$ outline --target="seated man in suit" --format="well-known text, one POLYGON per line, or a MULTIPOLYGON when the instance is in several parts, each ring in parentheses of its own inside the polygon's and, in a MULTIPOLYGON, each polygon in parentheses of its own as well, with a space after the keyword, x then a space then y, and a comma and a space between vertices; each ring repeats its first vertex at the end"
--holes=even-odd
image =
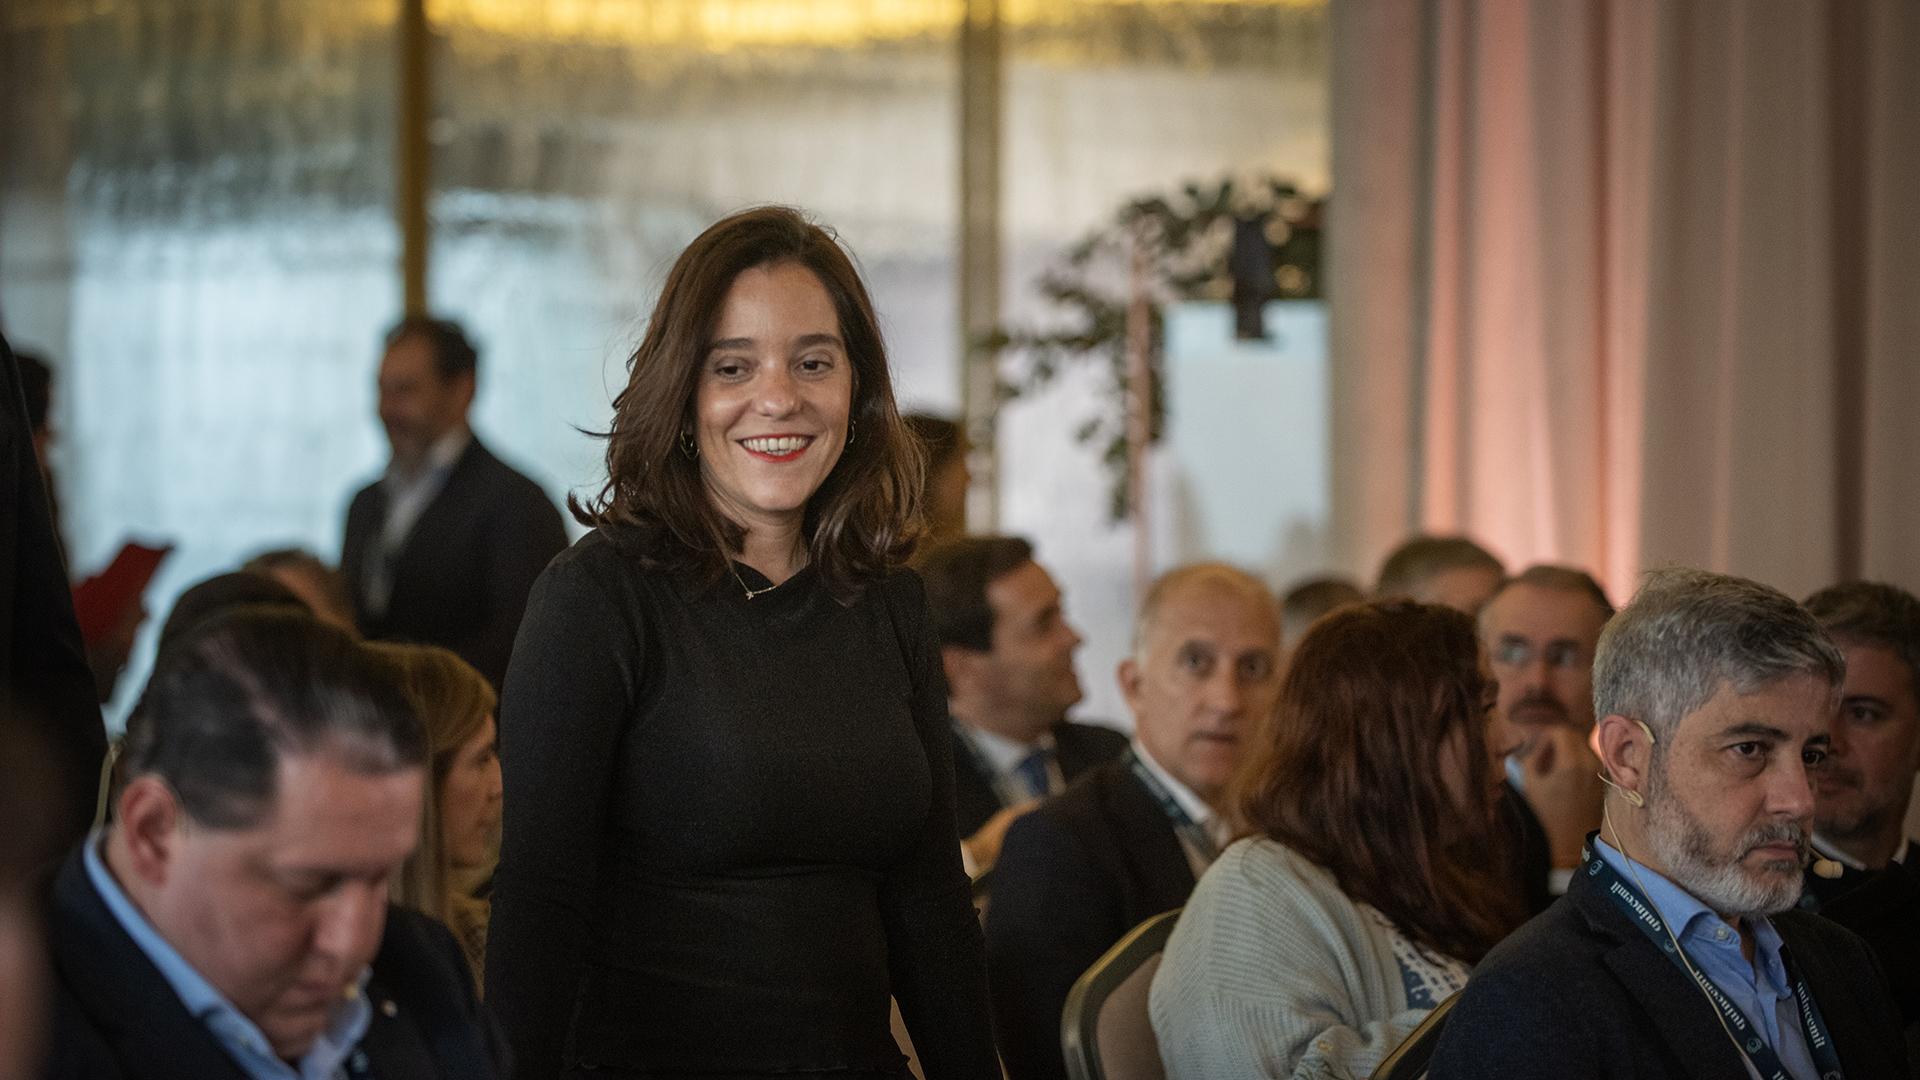
POLYGON ((500 687, 532 583, 567 542, 559 512, 538 485, 491 454, 467 426, 477 379, 477 352, 456 323, 412 316, 390 331, 378 378, 379 416, 393 452, 383 477, 354 495, 347 514, 341 561, 360 628, 370 639, 434 643, 455 651, 500 687))
POLYGON ((1068 722, 1065 712, 1083 696, 1072 658, 1082 640, 1065 618, 1060 591, 1049 574, 1033 560, 1032 547, 1024 540, 1011 537, 966 537, 935 544, 916 563, 926 585, 931 623, 941 648, 953 724, 956 812, 968 870, 977 878, 993 866, 1006 829, 1013 819, 1085 771, 1126 751, 1127 737, 1109 728, 1068 722))
POLYGON ((126 783, 113 822, 70 853, 54 882, 48 923, 54 985, 51 1055, 43 1075, 62 1080, 169 1077, 201 1080, 483 1078, 505 1075, 501 1044, 481 1009, 459 947, 445 926, 387 905, 389 882, 418 841, 428 762, 427 738, 404 697, 350 637, 305 615, 245 609, 207 623, 162 656, 129 724, 126 783))
POLYGON ((1140 609, 1133 655, 1119 663, 1118 680, 1136 722, 1131 752, 1089 772, 1009 828, 995 874, 994 899, 985 922, 990 972, 1002 1056, 1012 1080, 1065 1079, 1060 1019, 1067 994, 1080 975, 1137 923, 1184 904, 1198 877, 1230 837, 1220 803, 1240 759, 1244 740, 1272 709, 1279 685, 1279 629, 1275 599, 1260 581, 1229 565, 1203 564, 1171 571, 1150 589, 1140 609))
POLYGON ((1679 569, 1655 572, 1603 633, 1594 667, 1597 749, 1610 783, 1601 828, 1565 896, 1494 949, 1474 972, 1440 1039, 1429 1074, 1437 1080, 1474 1078, 1695 1077, 1891 1078, 1907 1076, 1897 1015, 1871 953, 1859 937, 1824 919, 1794 910, 1809 849, 1814 803, 1812 779, 1828 749, 1830 724, 1845 668, 1839 650, 1807 611, 1770 587, 1723 575, 1679 569))
POLYGON ((1508 757, 1508 779, 1541 823, 1548 838, 1555 893, 1563 893, 1587 836, 1599 826, 1602 787, 1588 742, 1593 727, 1591 667, 1598 638, 1615 609, 1598 583, 1587 572, 1567 566, 1533 565, 1505 583, 1481 610, 1478 622, 1485 655, 1499 686, 1495 709, 1509 729, 1526 740, 1523 749, 1508 757))
POLYGON ((1807 599, 1805 605, 1842 649, 1847 666, 1840 708, 1833 722, 1831 755, 1816 778, 1813 846, 1826 862, 1807 875, 1801 907, 1821 913, 1861 935, 1875 951, 1906 1023, 1910 1057, 1920 1075, 1920 849, 1904 831, 1916 774, 1920 769, 1920 598, 1892 585, 1856 581, 1823 589, 1807 599))
POLYGON ((1905 823, 1916 774, 1920 769, 1920 599, 1895 586, 1855 581, 1821 590, 1807 599, 1805 605, 1841 648, 1846 660, 1846 675, 1829 758, 1816 780, 1814 847, 1844 870, 1838 877, 1809 876, 1809 891, 1820 903, 1828 902, 1862 883, 1870 875, 1896 862, 1920 870, 1920 851, 1905 836, 1905 823))

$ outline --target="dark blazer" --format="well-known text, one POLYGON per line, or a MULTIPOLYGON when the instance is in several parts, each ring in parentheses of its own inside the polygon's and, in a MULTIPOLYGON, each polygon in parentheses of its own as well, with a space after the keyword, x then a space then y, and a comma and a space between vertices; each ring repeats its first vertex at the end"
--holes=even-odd
MULTIPOLYGON (((1432 1080, 1647 1080, 1744 1077, 1744 1064, 1702 992, 1646 935, 1616 909, 1593 879, 1577 870, 1566 895, 1495 948, 1477 968, 1447 1022, 1431 1065, 1432 1080)), ((1791 911, 1772 917, 1798 974, 1806 980, 1829 1028, 1848 1080, 1907 1078, 1898 1017, 1871 952, 1857 936, 1820 917, 1791 911)))
POLYGON ((42 836, 24 836, 33 849, 7 856, 50 866, 86 831, 92 819, 99 774, 107 743, 94 684, 73 610, 70 589, 29 427, 17 361, 4 339, 0 337, 0 722, 24 725, 0 752, 14 762, 34 762, 53 779, 47 790, 61 799, 57 807, 43 807, 37 819, 42 836))
POLYGON ((1907 859, 1877 872, 1850 871, 1836 882, 1807 875, 1810 891, 1817 880, 1822 885, 1851 883, 1852 887, 1818 905, 1819 913, 1859 935, 1869 945, 1890 984, 1894 1002, 1904 1023, 1908 1058, 1916 1076, 1920 1076, 1920 868, 1915 868, 1920 859, 1911 850, 1907 859))
MULTIPOLYGON (((956 730, 952 735, 956 790, 956 814, 959 834, 963 839, 970 836, 1003 808, 992 777, 983 772, 975 752, 956 730)), ((1116 730, 1102 726, 1063 721, 1052 730, 1056 743, 1056 759, 1063 777, 1069 784, 1083 773, 1124 753, 1130 741, 1126 735, 1116 730)))
MULTIPOLYGON (((208 1029, 188 1012, 158 969, 120 925, 90 882, 77 847, 62 866, 53 886, 49 924, 54 980, 52 999, 53 1025, 49 1060, 42 1076, 53 1080, 247 1080, 208 1029)), ((509 1074, 504 1041, 478 1001, 469 971, 450 930, 421 914, 390 907, 384 936, 365 991, 374 1005, 370 1025, 358 1048, 368 1055, 371 1074, 379 1080, 487 1080, 509 1074)))
POLYGON ((1503 782, 1497 808, 1498 820, 1508 836, 1515 874, 1529 914, 1539 914, 1555 900, 1550 890, 1551 860, 1550 842, 1541 823, 1521 792, 1509 782, 1503 782))
POLYGON ((370 638, 424 642, 450 648, 476 667, 498 688, 504 678, 510 652, 533 583, 550 560, 568 545, 559 511, 536 483, 499 460, 475 437, 454 465, 442 489, 420 515, 400 550, 386 613, 376 618, 369 613, 365 577, 386 517, 386 496, 377 481, 356 493, 348 510, 341 562, 362 631, 370 638))
MULTIPOLYGON (((1877 879, 1881 875, 1873 871, 1856 869, 1842 864, 1842 874, 1837 878, 1824 878, 1813 873, 1810 864, 1804 875, 1804 891, 1799 904, 1800 909, 1824 913, 1827 905, 1877 879)), ((1920 873, 1920 844, 1910 844, 1901 865, 1912 873, 1920 873)))
POLYGON ((1061 1041, 1062 1008, 1073 983, 1111 946, 1145 919, 1183 905, 1196 884, 1191 865, 1167 815, 1123 761, 1109 761, 1080 776, 1067 790, 1016 821, 1010 828, 996 866, 993 899, 985 920, 989 970, 1000 1049, 1009 1075, 1014 1080, 1066 1077, 1061 1041))

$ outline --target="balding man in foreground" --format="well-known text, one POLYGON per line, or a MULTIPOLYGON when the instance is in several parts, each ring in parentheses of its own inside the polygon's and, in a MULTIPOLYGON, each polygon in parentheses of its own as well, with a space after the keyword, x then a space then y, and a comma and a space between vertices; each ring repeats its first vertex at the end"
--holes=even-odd
POLYGON ((1118 681, 1136 721, 1132 748, 1122 759, 1095 768, 1062 793, 1012 824, 1002 850, 985 930, 1002 1056, 1013 1080, 1066 1077, 1060 1031, 1064 1001, 1077 978, 1136 924, 1182 904, 1229 835, 1221 811, 1222 798, 1253 727, 1272 708, 1278 687, 1279 631, 1275 599, 1260 581, 1229 565, 1203 564, 1172 571, 1150 588, 1137 623, 1134 653, 1118 666, 1118 681))

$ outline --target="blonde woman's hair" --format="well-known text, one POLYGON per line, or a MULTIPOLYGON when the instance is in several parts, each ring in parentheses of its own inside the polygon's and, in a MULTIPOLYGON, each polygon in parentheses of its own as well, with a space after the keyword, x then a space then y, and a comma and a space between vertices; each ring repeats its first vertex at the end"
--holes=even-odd
POLYGON ((392 888, 392 903, 435 917, 455 930, 479 979, 479 962, 485 938, 485 906, 458 889, 439 821, 438 806, 442 788, 460 748, 474 737, 497 708, 497 696, 485 677, 454 652, 437 646, 378 642, 363 646, 389 670, 414 709, 426 733, 430 751, 430 784, 423 805, 419 845, 403 866, 392 888))

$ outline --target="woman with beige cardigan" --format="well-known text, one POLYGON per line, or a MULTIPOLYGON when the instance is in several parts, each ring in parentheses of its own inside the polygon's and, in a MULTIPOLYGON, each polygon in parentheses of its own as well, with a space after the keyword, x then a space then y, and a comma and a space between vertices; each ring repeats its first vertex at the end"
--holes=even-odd
POLYGON ((1463 986, 1470 966, 1524 918, 1494 815, 1505 734, 1489 731, 1494 685, 1481 667, 1475 630, 1469 617, 1445 608, 1398 602, 1356 606, 1319 620, 1292 656, 1278 705, 1252 746, 1234 798, 1247 835, 1227 849, 1200 880, 1177 926, 1151 989, 1151 1015, 1169 1077, 1365 1077, 1438 1003, 1463 986))

